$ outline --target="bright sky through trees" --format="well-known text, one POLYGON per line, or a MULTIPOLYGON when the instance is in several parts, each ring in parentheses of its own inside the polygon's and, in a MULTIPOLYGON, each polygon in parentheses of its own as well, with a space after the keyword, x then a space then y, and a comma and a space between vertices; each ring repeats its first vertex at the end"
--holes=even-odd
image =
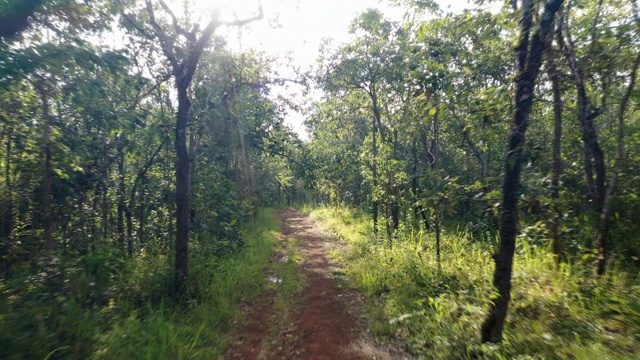
MULTIPOLYGON (((313 65, 317 59, 319 47, 323 39, 330 38, 337 44, 349 41, 348 27, 351 21, 360 13, 369 8, 378 9, 393 21, 402 21, 405 9, 392 6, 388 2, 376 0, 328 0, 324 1, 310 0, 262 0, 265 18, 263 21, 253 23, 241 29, 228 29, 229 45, 238 51, 250 48, 283 58, 290 57, 293 64, 304 71, 313 65)), ((198 6, 204 9, 211 9, 216 5, 225 7, 222 16, 249 16, 257 11, 258 0, 213 1, 199 0, 198 6)), ((469 6, 466 1, 446 0, 436 0, 444 11, 458 12, 469 6)), ((307 137, 302 124, 303 115, 291 112, 286 120, 303 138, 307 137)), ((274 94, 299 94, 301 89, 288 84, 281 88, 275 89, 274 94)), ((278 70, 282 76, 293 77, 292 67, 284 67, 278 70)))

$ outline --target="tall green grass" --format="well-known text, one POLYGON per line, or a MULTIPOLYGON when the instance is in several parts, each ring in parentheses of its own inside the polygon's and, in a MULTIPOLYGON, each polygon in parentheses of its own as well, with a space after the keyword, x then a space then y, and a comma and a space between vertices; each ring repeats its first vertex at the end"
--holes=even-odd
POLYGON ((512 295, 503 344, 485 346, 479 342, 480 327, 491 295, 491 281, 493 272, 492 245, 473 241, 464 230, 445 229, 442 244, 442 264, 437 264, 432 234, 404 229, 397 239, 377 238, 371 234, 371 223, 363 214, 349 208, 318 208, 310 211, 312 215, 348 244, 347 251, 335 252, 336 259, 344 265, 346 273, 353 283, 366 297, 370 306, 374 331, 381 339, 398 338, 409 352, 423 359, 455 359, 474 358, 497 359, 633 359, 640 355, 640 283, 636 275, 622 272, 613 265, 605 277, 599 278, 593 275, 592 267, 581 263, 564 264, 558 269, 552 254, 545 248, 529 246, 526 239, 519 238, 514 267, 512 295))
POLYGON ((172 260, 165 254, 149 254, 132 259, 129 263, 119 260, 112 264, 113 254, 97 253, 82 259, 75 267, 68 264, 63 273, 69 282, 53 296, 48 291, 47 279, 15 279, 16 284, 0 284, 0 335, 0 358, 15 359, 215 359, 224 354, 230 344, 229 332, 232 321, 238 317, 242 303, 250 303, 268 286, 264 272, 274 253, 280 225, 273 211, 262 210, 244 228, 242 235, 245 244, 238 252, 216 255, 219 244, 213 239, 192 242, 190 259, 189 300, 186 304, 178 302, 171 296, 172 260), (29 288, 18 288, 23 282, 29 288))
POLYGON ((185 307, 178 307, 166 304, 150 310, 143 316, 134 310, 130 312, 130 316, 117 322, 111 331, 102 336, 95 358, 118 359, 210 359, 222 356, 229 346, 229 331, 231 320, 238 315, 240 304, 252 302, 268 286, 264 272, 273 254, 278 234, 279 222, 271 210, 261 210, 256 219, 243 232, 242 236, 246 243, 245 248, 240 255, 221 259, 196 254, 192 260, 190 279, 190 287, 196 287, 198 296, 185 307))

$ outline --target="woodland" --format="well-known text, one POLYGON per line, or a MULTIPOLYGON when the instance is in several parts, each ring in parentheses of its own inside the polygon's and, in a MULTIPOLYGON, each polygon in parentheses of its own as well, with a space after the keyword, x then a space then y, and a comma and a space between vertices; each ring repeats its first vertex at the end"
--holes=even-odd
POLYGON ((414 359, 632 359, 640 354, 640 91, 637 84, 640 61, 640 8, 635 0, 473 0, 469 10, 453 14, 430 0, 388 1, 406 12, 402 22, 392 21, 379 10, 364 10, 350 23, 350 43, 323 42, 315 66, 292 80, 278 73, 283 60, 255 50, 235 51, 218 32, 262 22, 264 1, 248 9, 248 15, 228 20, 215 6, 199 15, 189 0, 1 0, 0 5, 0 344, 0 359, 34 359, 221 358, 233 344, 232 325, 240 314, 240 304, 251 304, 272 286, 264 275, 275 250, 279 225, 273 209, 299 208, 331 231, 345 246, 331 257, 342 266, 347 283, 364 296, 371 331, 379 344, 393 344, 414 359), (291 82, 323 94, 305 103, 274 94, 273 88, 291 82), (284 122, 290 111, 301 111, 309 138, 304 140, 284 122), (114 32, 122 42, 114 46, 114 32))

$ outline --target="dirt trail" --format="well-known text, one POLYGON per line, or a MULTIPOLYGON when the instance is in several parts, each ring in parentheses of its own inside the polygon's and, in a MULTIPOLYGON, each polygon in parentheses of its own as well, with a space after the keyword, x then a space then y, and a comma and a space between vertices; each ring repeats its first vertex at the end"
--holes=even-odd
MULTIPOLYGON (((363 306, 361 298, 357 293, 336 283, 336 268, 328 259, 331 243, 329 236, 317 228, 313 220, 306 215, 294 210, 285 210, 277 212, 283 224, 284 241, 294 237, 299 243, 297 250, 302 257, 299 267, 305 283, 299 295, 299 304, 285 314, 278 314, 273 305, 276 294, 272 292, 268 293, 256 302, 247 312, 246 325, 235 335, 238 340, 227 355, 227 359, 267 360, 278 359, 344 360, 375 359, 381 360, 401 358, 373 346, 363 327, 363 323, 356 315, 363 306)), ((279 253, 280 258, 285 254, 279 253)))

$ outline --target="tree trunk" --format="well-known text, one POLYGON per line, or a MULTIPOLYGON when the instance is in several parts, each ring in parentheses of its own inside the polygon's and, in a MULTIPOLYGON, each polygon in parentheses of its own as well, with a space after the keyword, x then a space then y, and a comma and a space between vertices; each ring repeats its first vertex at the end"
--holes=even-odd
POLYGON ((636 58, 630 74, 630 80, 618 112, 618 121, 617 144, 615 164, 610 184, 604 198, 602 211, 600 219, 596 241, 598 248, 598 261, 597 274, 601 275, 605 273, 608 257, 609 238, 611 207, 611 203, 618 181, 623 156, 624 136, 624 116, 630 98, 635 86, 637 70, 640 65, 640 53, 636 58))
POLYGON ((186 133, 188 122, 189 111, 191 103, 188 97, 187 90, 188 84, 183 84, 180 78, 177 78, 178 90, 178 107, 175 137, 175 145, 177 157, 176 178, 176 258, 175 266, 176 272, 176 291, 180 293, 187 289, 185 288, 188 275, 188 246, 189 224, 189 159, 186 141, 186 133))
POLYGON ((376 142, 377 132, 376 120, 374 115, 372 127, 372 161, 373 195, 374 199, 373 200, 373 227, 374 233, 378 233, 378 212, 377 187, 378 183, 377 174, 377 146, 376 142))
MULTIPOLYGON (((167 137, 164 137, 163 141, 160 144, 155 151, 149 158, 137 174, 130 192, 128 205, 125 208, 125 212, 127 224, 127 244, 129 256, 132 256, 134 244, 133 229, 133 212, 135 211, 136 203, 135 198, 140 184, 143 180, 147 172, 154 163, 155 159, 160 152, 166 141, 167 137)), ((139 241, 142 243, 141 232, 139 241)))
POLYGON ((98 186, 96 186, 93 191, 92 203, 91 208, 91 214, 89 218, 90 236, 90 241, 88 244, 88 248, 91 252, 95 252, 95 243, 97 228, 96 224, 96 220, 98 212, 99 202, 99 193, 98 186))
MULTIPOLYGON (((194 181, 196 172, 196 146, 195 131, 191 130, 189 136, 189 162, 190 160, 189 177, 190 182, 189 185, 189 196, 191 204, 193 204, 195 197, 194 187, 192 182, 194 181)), ((189 210, 189 220, 191 225, 195 224, 197 210, 192 205, 189 210)))
POLYGON ((418 164, 417 145, 415 140, 412 147, 413 162, 412 171, 412 189, 414 205, 414 214, 416 222, 423 222, 425 227, 426 231, 430 230, 429 222, 424 209, 420 203, 419 198, 420 192, 418 184, 418 164), (422 217, 422 221, 421 221, 419 217, 422 217))
POLYGON ((103 241, 106 241, 108 237, 108 231, 109 209, 109 203, 107 194, 108 188, 108 184, 107 186, 106 180, 103 180, 101 185, 102 205, 101 223, 102 229, 102 237, 103 241))
POLYGON ((6 206, 4 210, 2 225, 2 251, 0 259, 4 260, 4 267, 3 271, 5 280, 11 278, 11 267, 12 263, 11 256, 11 248, 12 244, 11 239, 11 235, 13 228, 13 187, 11 179, 11 167, 12 145, 10 130, 7 136, 5 148, 6 152, 5 167, 5 198, 6 206))
POLYGON ((554 130, 551 173, 551 193, 553 214, 552 229, 553 240, 552 249, 558 263, 562 260, 563 254, 562 229, 560 222, 562 216, 559 204, 560 199, 559 188, 560 177, 562 170, 561 144, 562 130, 562 109, 563 105, 561 95, 560 82, 552 49, 551 47, 548 56, 548 68, 549 74, 552 84, 553 100, 554 122, 554 130))
MULTIPOLYGON (((442 207, 444 202, 440 199, 435 202, 434 223, 436 242, 436 259, 438 264, 438 268, 441 269, 441 215, 443 211, 442 207)), ((439 130, 438 113, 437 110, 432 119, 432 126, 433 134, 431 152, 433 159, 431 166, 431 168, 434 173, 438 171, 439 167, 439 130)))
POLYGON ((43 194, 42 207, 43 229, 43 237, 45 249, 49 252, 54 251, 54 244, 52 236, 53 223, 52 208, 52 143, 51 145, 52 118, 50 111, 48 95, 46 90, 41 83, 36 86, 41 98, 44 121, 44 133, 43 138, 44 152, 43 175, 43 194))
POLYGON ((515 80, 515 92, 513 122, 509 137, 503 185, 503 198, 500 219, 500 245, 498 253, 494 255, 496 266, 493 279, 493 285, 497 293, 493 298, 481 329, 481 342, 500 342, 510 299, 511 280, 516 237, 518 230, 518 202, 521 171, 521 159, 527 125, 533 102, 535 84, 541 64, 547 39, 554 22, 555 15, 564 0, 551 0, 547 1, 534 34, 530 36, 534 14, 534 5, 532 0, 524 0, 522 4, 522 17, 520 21, 520 36, 519 43, 516 49, 518 61, 518 74, 515 80))
POLYGON ((441 270, 441 220, 441 216, 439 211, 436 211, 434 222, 435 233, 436 243, 436 258, 438 266, 438 269, 441 270))
POLYGON ((117 226, 118 244, 119 250, 124 253, 125 249, 124 215, 125 209, 125 177, 124 160, 125 156, 124 151, 124 143, 123 134, 119 134, 118 137, 118 180, 118 193, 117 216, 117 226))
POLYGON ((569 26, 565 23, 561 22, 557 35, 558 42, 566 57, 567 58, 577 92, 578 116, 581 131, 584 153, 584 169, 587 182, 588 194, 591 200, 594 209, 597 213, 601 213, 606 190, 605 184, 606 171, 604 159, 604 155, 599 145, 596 131, 594 121, 603 111, 603 109, 594 109, 593 105, 587 95, 585 83, 584 84, 585 77, 584 70, 576 58, 572 40, 567 29, 568 41, 568 45, 564 40, 563 29, 569 26))
MULTIPOLYGON (((263 9, 259 4, 259 16, 228 22, 221 22, 217 16, 213 17, 202 31, 200 37, 195 36, 199 31, 199 26, 195 27, 187 38, 187 47, 176 48, 176 41, 170 37, 165 29, 156 20, 153 4, 151 0, 146 0, 145 2, 150 24, 156 36, 152 37, 146 33, 142 34, 152 40, 157 40, 165 56, 172 68, 178 99, 178 108, 175 132, 175 147, 177 156, 176 173, 176 257, 175 261, 176 279, 176 293, 185 292, 188 275, 188 262, 189 212, 189 156, 186 138, 186 133, 189 120, 189 110, 191 105, 187 90, 194 76, 198 63, 203 52, 214 32, 220 25, 239 26, 263 18, 263 9)), ((175 20, 172 31, 179 33, 186 33, 175 20)), ((173 17, 171 12, 161 1, 161 6, 173 17)))
POLYGON ((144 195, 146 191, 147 187, 145 182, 145 184, 142 191, 140 191, 139 199, 138 204, 139 211, 138 228, 138 240, 141 245, 145 243, 145 200, 144 195))

